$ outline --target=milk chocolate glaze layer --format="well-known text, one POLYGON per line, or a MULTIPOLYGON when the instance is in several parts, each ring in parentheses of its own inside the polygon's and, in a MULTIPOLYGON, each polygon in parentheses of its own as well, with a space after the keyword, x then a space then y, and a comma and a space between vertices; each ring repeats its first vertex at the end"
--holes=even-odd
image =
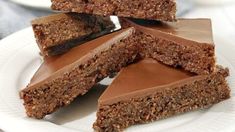
POLYGON ((177 85, 186 81, 191 81, 195 79, 196 75, 188 72, 181 69, 173 68, 160 63, 152 59, 147 58, 143 60, 127 67, 122 69, 121 71, 116 78, 99 99, 99 103, 102 104, 112 103, 117 101, 121 101, 123 99, 132 97, 137 96, 145 95, 147 93, 151 93, 151 91, 160 89, 177 85), (135 92, 139 92, 136 95, 135 92))
POLYGON ((192 42, 197 43, 214 44, 213 41, 212 29, 211 20, 209 19, 180 19, 179 18, 177 22, 164 22, 147 20, 135 19, 120 18, 121 24, 123 23, 121 22, 126 22, 130 24, 129 26, 135 27, 137 29, 145 33, 150 34, 157 37, 160 37, 183 44, 191 44, 192 42))

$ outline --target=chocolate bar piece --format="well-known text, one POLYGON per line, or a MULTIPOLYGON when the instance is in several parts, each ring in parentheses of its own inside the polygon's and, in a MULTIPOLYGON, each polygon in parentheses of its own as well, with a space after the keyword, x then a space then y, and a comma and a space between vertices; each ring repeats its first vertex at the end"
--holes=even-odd
POLYGON ((24 105, 28 116, 40 119, 49 114, 55 111, 59 108, 67 105, 71 103, 77 96, 85 94, 91 88, 97 83, 114 72, 118 72, 121 68, 134 61, 138 52, 138 48, 136 46, 136 42, 133 42, 132 37, 134 31, 133 27, 128 29, 122 30, 96 39, 86 43, 78 46, 72 49, 68 52, 62 55, 53 57, 45 57, 44 62, 35 74, 26 88, 20 92, 20 96, 24 101, 24 105))
POLYGON ((175 0, 51 0, 52 2, 52 9, 62 11, 71 12, 84 13, 105 16, 115 15, 121 17, 125 17, 136 18, 152 20, 171 21, 175 21, 176 8, 176 4, 175 0))
POLYGON ((83 14, 71 13, 64 13, 66 14, 60 13, 62 14, 57 14, 44 17, 38 18, 32 21, 32 25, 36 40, 39 47, 43 56, 51 56, 61 54, 66 52, 73 47, 86 42, 86 41, 91 40, 100 36, 106 34, 110 33, 115 27, 115 26, 112 22, 109 17, 104 17, 88 15, 83 14))
POLYGON ((208 19, 180 19, 176 22, 161 22, 141 20, 132 20, 123 18, 119 20, 121 21, 122 28, 129 27, 134 27, 136 30, 136 38, 142 47, 142 55, 140 56, 146 57, 150 57, 155 59, 165 64, 170 65, 176 67, 181 67, 186 70, 194 73, 201 74, 209 74, 215 71, 215 46, 213 40, 211 21, 208 19))
POLYGON ((224 100, 230 98, 230 90, 225 79, 228 75, 228 69, 224 69, 220 67, 217 67, 214 73, 207 75, 198 75, 187 72, 183 70, 170 67, 162 64, 152 59, 146 59, 122 69, 110 86, 106 90, 100 98, 99 97, 98 106, 97 119, 94 125, 95 130, 99 132, 104 132, 113 131, 118 132, 132 125, 142 123, 146 123, 162 119, 187 112, 205 108, 207 108, 224 100))

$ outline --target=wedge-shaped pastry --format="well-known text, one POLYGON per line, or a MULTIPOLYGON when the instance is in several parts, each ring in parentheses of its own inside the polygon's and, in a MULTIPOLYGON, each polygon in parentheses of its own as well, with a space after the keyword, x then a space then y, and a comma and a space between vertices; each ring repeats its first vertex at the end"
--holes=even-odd
POLYGON ((100 15, 102 16, 115 15, 121 17, 126 17, 137 18, 153 20, 171 21, 175 21, 176 8, 176 4, 175 0, 51 0, 52 2, 52 9, 61 11, 74 12, 92 14, 100 15))
POLYGON ((61 14, 57 14, 44 17, 38 18, 32 21, 32 25, 34 32, 36 40, 43 56, 51 56, 61 54, 78 45, 84 43, 89 40, 91 40, 102 35, 109 33, 115 28, 115 26, 112 22, 109 17, 105 17, 90 15, 81 14, 73 13, 59 13, 61 14))
POLYGON ((97 119, 94 125, 95 130, 100 131, 122 131, 123 129, 135 124, 142 123, 147 123, 190 111, 207 108, 230 97, 230 90, 225 79, 228 75, 228 69, 224 69, 220 67, 217 67, 214 73, 207 75, 197 75, 178 69, 173 68, 162 64, 152 59, 146 59, 122 69, 110 86, 106 90, 100 98, 99 97, 98 106, 97 119))
POLYGON ((215 68, 215 48, 213 40, 211 21, 208 19, 180 19, 176 22, 161 22, 141 20, 133 20, 122 18, 124 19, 120 19, 123 28, 128 27, 134 27, 136 30, 136 39, 138 39, 138 43, 142 46, 142 57, 150 57, 162 62, 165 64, 177 67, 181 67, 186 70, 194 73, 201 74, 208 74, 214 72, 215 68))
POLYGON ((24 104, 28 117, 41 118, 49 114, 61 107, 67 105, 72 101, 78 96, 84 94, 98 82, 112 73, 117 72, 123 67, 130 63, 135 59, 138 52, 138 48, 136 46, 136 42, 133 41, 132 36, 134 32, 133 28, 122 30, 96 39, 86 43, 78 46, 72 49, 68 52, 62 55, 53 57, 45 57, 44 62, 32 78, 30 83, 27 88, 21 91, 20 94, 21 98, 24 100, 24 104))

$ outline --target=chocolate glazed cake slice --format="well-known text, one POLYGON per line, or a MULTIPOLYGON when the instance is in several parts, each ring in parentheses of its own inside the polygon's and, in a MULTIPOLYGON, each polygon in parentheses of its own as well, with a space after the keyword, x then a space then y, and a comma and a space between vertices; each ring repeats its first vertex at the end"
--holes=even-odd
POLYGON ((128 27, 135 27, 136 31, 136 39, 139 39, 139 44, 142 45, 142 57, 150 57, 155 59, 165 64, 177 67, 181 67, 188 71, 199 74, 209 74, 215 71, 215 48, 213 40, 211 22, 209 19, 180 19, 176 22, 163 22, 151 21, 132 19, 121 18, 120 20, 123 28, 128 27))
POLYGON ((66 14, 60 13, 62 14, 57 14, 44 17, 38 18, 32 21, 32 25, 36 40, 43 56, 51 56, 61 54, 67 51, 75 46, 83 43, 87 41, 98 37, 108 33, 112 32, 115 27, 115 26, 112 22, 109 17, 104 17, 98 16, 73 13, 64 13, 66 14))
POLYGON ((108 16, 113 15, 121 17, 126 17, 137 18, 153 20, 170 21, 175 21, 176 8, 176 4, 175 0, 51 0, 52 2, 52 9, 61 11, 82 13, 93 14, 104 16, 108 16))
POLYGON ((121 71, 112 83, 100 97, 98 103, 97 119, 94 128, 96 131, 105 132, 122 131, 123 129, 135 124, 146 123, 166 118, 175 115, 199 109, 207 108, 230 97, 230 90, 225 79, 228 75, 228 69, 224 69, 220 67, 217 67, 214 73, 207 75, 196 75, 182 70, 169 67, 158 62, 152 59, 146 59, 122 69, 121 71))
POLYGON ((77 96, 85 94, 88 90, 98 82, 109 75, 114 72, 118 72, 121 68, 132 62, 136 57, 139 48, 136 46, 136 42, 133 41, 132 36, 134 32, 134 28, 128 28, 96 39, 86 43, 78 46, 72 49, 68 52, 62 55, 54 57, 45 57, 44 62, 35 74, 26 89, 22 90, 20 93, 21 98, 24 100, 24 104, 26 112, 29 117, 39 118, 39 119, 55 111, 59 108, 67 105, 71 103, 77 96))

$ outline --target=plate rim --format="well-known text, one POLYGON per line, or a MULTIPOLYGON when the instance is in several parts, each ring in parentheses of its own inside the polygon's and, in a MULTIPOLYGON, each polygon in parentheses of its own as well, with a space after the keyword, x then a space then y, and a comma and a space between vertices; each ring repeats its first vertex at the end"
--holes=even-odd
POLYGON ((45 4, 37 5, 38 4, 27 3, 26 1, 18 0, 8 0, 10 1, 17 4, 28 7, 40 9, 44 10, 51 11, 51 7, 50 9, 51 3, 49 6, 49 3, 45 4))

